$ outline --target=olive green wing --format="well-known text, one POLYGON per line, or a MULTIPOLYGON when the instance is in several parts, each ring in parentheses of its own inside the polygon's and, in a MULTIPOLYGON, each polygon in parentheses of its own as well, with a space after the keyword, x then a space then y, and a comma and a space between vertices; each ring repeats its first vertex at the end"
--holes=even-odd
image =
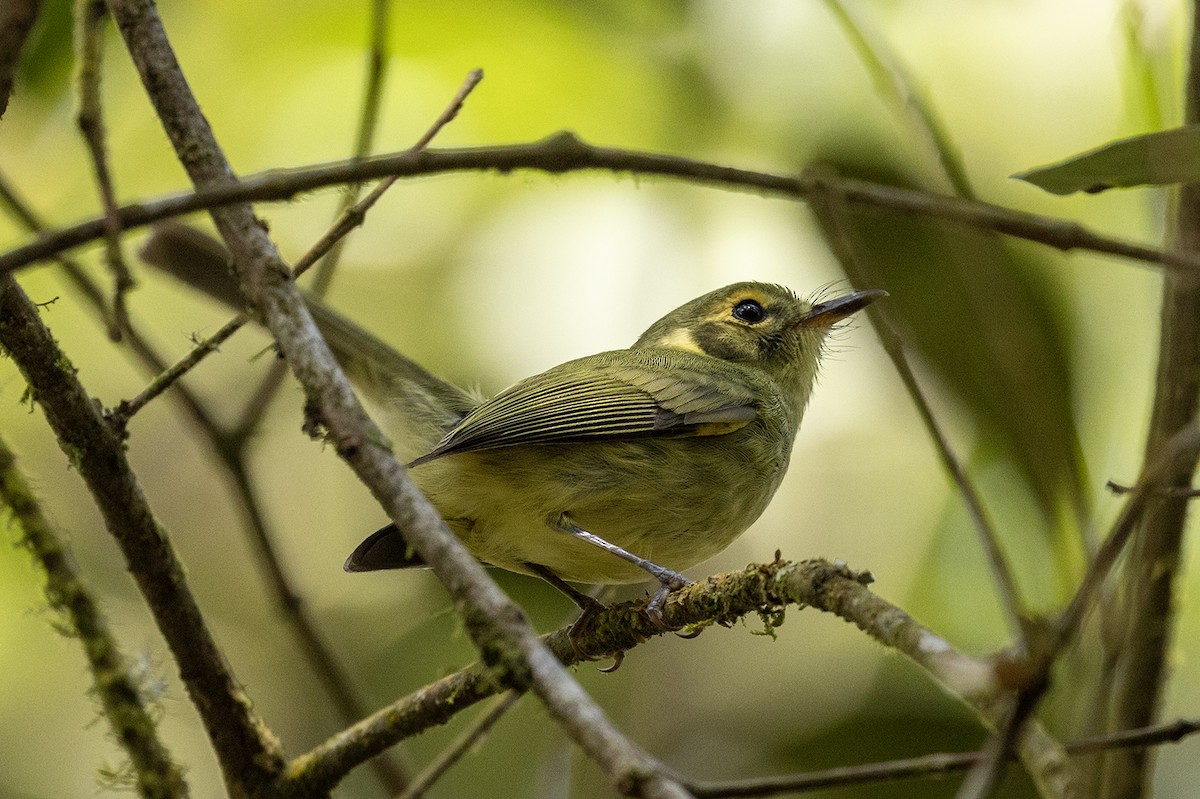
POLYGON ((757 417, 753 391, 748 380, 724 364, 708 367, 707 358, 676 352, 644 350, 622 350, 592 356, 567 363, 517 383, 479 406, 456 425, 432 451, 410 463, 411 467, 450 454, 515 446, 657 436, 691 436, 724 434, 744 426, 757 417))

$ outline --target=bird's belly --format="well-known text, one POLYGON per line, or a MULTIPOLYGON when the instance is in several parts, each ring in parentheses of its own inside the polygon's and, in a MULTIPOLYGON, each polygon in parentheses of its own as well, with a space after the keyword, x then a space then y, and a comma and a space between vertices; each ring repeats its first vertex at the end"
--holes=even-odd
POLYGON ((568 581, 611 584, 647 581, 647 572, 552 525, 565 512, 577 526, 658 565, 682 571, 720 552, 758 518, 776 490, 787 464, 787 452, 780 447, 763 459, 723 441, 689 438, 515 448, 460 454, 433 461, 414 470, 414 476, 475 556, 485 563, 519 572, 529 572, 527 563, 543 565, 568 581))

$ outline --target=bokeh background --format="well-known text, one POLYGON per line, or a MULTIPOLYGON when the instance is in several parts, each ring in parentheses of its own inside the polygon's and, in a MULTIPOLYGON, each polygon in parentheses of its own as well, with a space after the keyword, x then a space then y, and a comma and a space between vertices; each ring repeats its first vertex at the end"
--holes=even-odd
MULTIPOLYGON (((750 168, 789 173, 816 162, 853 174, 946 191, 951 188, 912 122, 891 103, 825 2, 674 2, 501 0, 394 4, 377 151, 404 149, 426 129, 475 66, 487 76, 436 146, 525 142, 568 128, 591 142, 674 153, 750 168)), ((491 391, 571 357, 627 345, 660 314, 709 289, 744 278, 784 283, 803 293, 848 284, 809 209, 795 202, 624 175, 449 175, 400 182, 351 239, 329 300, 440 375, 491 391)), ((883 310, 912 343, 918 376, 986 498, 1030 604, 1046 611, 1061 605, 1081 571, 1079 528, 1102 532, 1120 507, 1104 480, 1132 481, 1139 463, 1155 362, 1159 276, 1151 268, 871 213, 852 220, 862 264, 893 297, 883 310)), ((976 193, 989 201, 1082 221, 1109 234, 1159 242, 1167 203, 1158 190, 1053 198, 1007 176, 1112 139, 1178 122, 1185 4, 1104 0, 855 2, 858 17, 903 66, 948 130, 976 193)), ((669 636, 640 648, 611 676, 585 664, 578 677, 632 737, 682 772, 698 777, 734 778, 975 747, 984 737, 974 719, 918 670, 834 617, 794 609, 774 640, 754 621, 685 641, 669 636)), ((969 652, 987 653, 1009 642, 1003 614, 969 521, 870 326, 863 320, 839 334, 806 417, 787 479, 765 517, 722 555, 691 571, 696 576, 783 556, 839 558, 876 574, 876 589, 969 652)), ((285 566, 370 707, 379 706, 473 660, 471 646, 430 573, 344 575, 345 554, 384 517, 333 452, 300 434, 302 397, 288 382, 256 435, 251 467, 285 566)), ((352 150, 366 60, 370 3, 208 1, 160 6, 185 71, 233 165, 242 173, 342 158, 352 150)), ((237 673, 291 755, 318 743, 340 726, 268 595, 229 487, 201 439, 166 396, 132 422, 129 454, 237 673)), ((98 769, 122 762, 88 693, 89 678, 76 642, 57 634, 27 553, 3 544, 0 563, 0 797, 82 796, 99 792, 98 769)), ((9 362, 0 363, 0 426, 63 529, 126 647, 160 685, 163 732, 200 797, 224 790, 198 721, 115 547, 9 362)), ((0 168, 40 214, 58 226, 97 214, 98 204, 84 147, 73 126, 69 3, 48 1, 14 99, 0 127, 0 168)), ((436 796, 592 796, 610 793, 595 769, 572 751, 535 701, 527 699, 435 790, 436 796)), ((110 29, 103 90, 115 184, 126 202, 188 186, 119 40, 110 29)), ((137 393, 149 378, 103 330, 53 265, 20 275, 69 355, 89 389, 108 406, 137 393)), ((225 321, 228 313, 136 263, 137 233, 125 240, 140 283, 129 299, 135 324, 173 358, 225 321)), ((187 380, 221 420, 234 420, 269 362, 262 333, 245 330, 187 380)), ((341 196, 332 190, 260 209, 285 255, 295 258, 326 228, 341 196)), ((1167 715, 1198 715, 1196 584, 1189 568, 1167 715)), ((1199 775, 1195 740, 1161 749, 1155 782, 1160 796, 1191 796, 1199 775)), ((545 630, 565 622, 572 607, 536 580, 496 575, 545 630)), ((837 796, 952 796, 954 780, 828 791, 837 796)), ((459 733, 472 712, 403 746, 408 762, 422 765, 459 733)), ((1067 738, 1080 712, 1069 684, 1051 694, 1042 718, 1067 738)), ((376 783, 360 772, 345 783, 342 796, 378 796, 376 783)), ((12 219, 0 216, 0 248, 28 240, 12 219)), ((95 247, 78 254, 99 279, 107 280, 95 247)), ((1014 796, 1028 788, 1017 775, 1005 787, 1014 796)))

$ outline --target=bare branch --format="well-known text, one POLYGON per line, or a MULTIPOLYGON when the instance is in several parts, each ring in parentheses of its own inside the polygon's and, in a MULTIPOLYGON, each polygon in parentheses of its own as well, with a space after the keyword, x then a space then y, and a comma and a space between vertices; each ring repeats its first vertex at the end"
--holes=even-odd
MULTIPOLYGON (((963 771, 978 763, 983 754, 974 751, 957 753, 937 753, 919 757, 832 768, 818 771, 749 780, 689 782, 688 787, 698 799, 720 799, 724 797, 756 797, 812 791, 832 787, 841 787, 910 778, 936 778, 963 771)), ((1181 720, 1170 723, 1067 743, 1064 747, 1071 756, 1122 748, 1144 747, 1181 740, 1200 731, 1200 720, 1181 720)))
POLYGON ((411 785, 400 795, 399 799, 416 799, 425 795, 430 787, 471 749, 478 744, 491 729, 515 704, 523 694, 516 691, 509 691, 477 719, 473 723, 454 743, 440 754, 428 767, 415 777, 411 785))
POLYGON ((102 0, 76 0, 74 9, 76 61, 76 86, 78 94, 78 106, 76 121, 87 146, 103 208, 105 225, 105 258, 114 278, 113 302, 114 324, 109 330, 110 339, 119 340, 123 330, 128 324, 125 295, 135 284, 122 253, 121 240, 121 225, 117 212, 117 203, 107 156, 106 138, 100 94, 105 23, 108 17, 102 0))
MULTIPOLYGON (((850 204, 881 208, 892 212, 939 219, 1033 241, 1065 251, 1080 250, 1121 257, 1156 266, 1188 272, 1200 270, 1200 256, 1189 252, 1165 251, 1092 232, 1077 222, 1034 214, 990 204, 847 178, 813 174, 785 175, 740 169, 676 156, 593 146, 564 131, 534 143, 488 147, 410 151, 358 161, 345 161, 300 168, 269 171, 186 193, 123 206, 117 214, 126 230, 187 213, 254 201, 288 201, 300 194, 320 188, 392 176, 406 177, 464 171, 494 171, 505 174, 518 170, 534 170, 554 174, 583 171, 605 171, 677 179, 693 183, 803 200, 819 192, 837 191, 850 204)), ((103 219, 83 222, 0 254, 0 273, 11 271, 103 236, 103 219)))
MULTIPOLYGON (((775 622, 789 604, 831 612, 852 623, 884 645, 909 657, 956 697, 973 708, 988 725, 1002 719, 1008 688, 999 677, 1007 657, 979 659, 961 653, 899 608, 868 591, 869 575, 821 560, 792 562, 778 561, 708 578, 671 595, 663 608, 665 623, 672 628, 718 625, 730 626, 746 615, 760 615, 775 622)), ((450 719, 453 715, 506 688, 484 666, 476 664, 427 686, 381 710, 289 763, 282 782, 331 789, 349 770, 392 745, 450 719)), ((543 638, 554 655, 564 664, 603 659, 635 647, 662 633, 644 614, 644 602, 628 602, 606 608, 572 639, 566 627, 543 638)), ((1028 723, 1020 739, 1021 758, 1028 771, 1043 784, 1055 786, 1056 795, 1067 793, 1063 787, 1072 783, 1071 771, 1059 746, 1035 723, 1028 723)))

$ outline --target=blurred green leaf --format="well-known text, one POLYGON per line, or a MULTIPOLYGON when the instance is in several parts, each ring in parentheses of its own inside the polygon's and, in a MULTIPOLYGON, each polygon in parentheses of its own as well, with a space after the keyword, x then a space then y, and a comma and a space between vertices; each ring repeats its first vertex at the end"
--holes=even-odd
MULTIPOLYGON (((979 425, 981 452, 993 451, 1011 462, 1025 478, 1041 505, 1049 530, 1056 530, 1065 507, 1080 515, 1086 506, 1081 450, 1073 416, 1072 381, 1066 349, 1065 320, 1040 250, 1018 248, 991 233, 877 210, 845 207, 841 228, 851 233, 858 268, 869 276, 870 285, 891 292, 886 311, 910 346, 937 372, 979 425)), ((863 164, 837 164, 837 172, 896 185, 910 184, 888 167, 864 169, 863 164)), ((818 213, 818 222, 827 227, 826 214, 818 213)))
POLYGON ((1200 126, 1186 126, 1180 128, 1121 139, 1052 165, 1036 168, 1013 176, 1055 194, 1065 195, 1079 191, 1095 193, 1111 188, 1180 183, 1200 180, 1200 126))
POLYGON ((21 75, 26 90, 50 100, 68 86, 73 61, 72 40, 72 3, 65 0, 51 0, 42 4, 38 19, 22 58, 21 75))

